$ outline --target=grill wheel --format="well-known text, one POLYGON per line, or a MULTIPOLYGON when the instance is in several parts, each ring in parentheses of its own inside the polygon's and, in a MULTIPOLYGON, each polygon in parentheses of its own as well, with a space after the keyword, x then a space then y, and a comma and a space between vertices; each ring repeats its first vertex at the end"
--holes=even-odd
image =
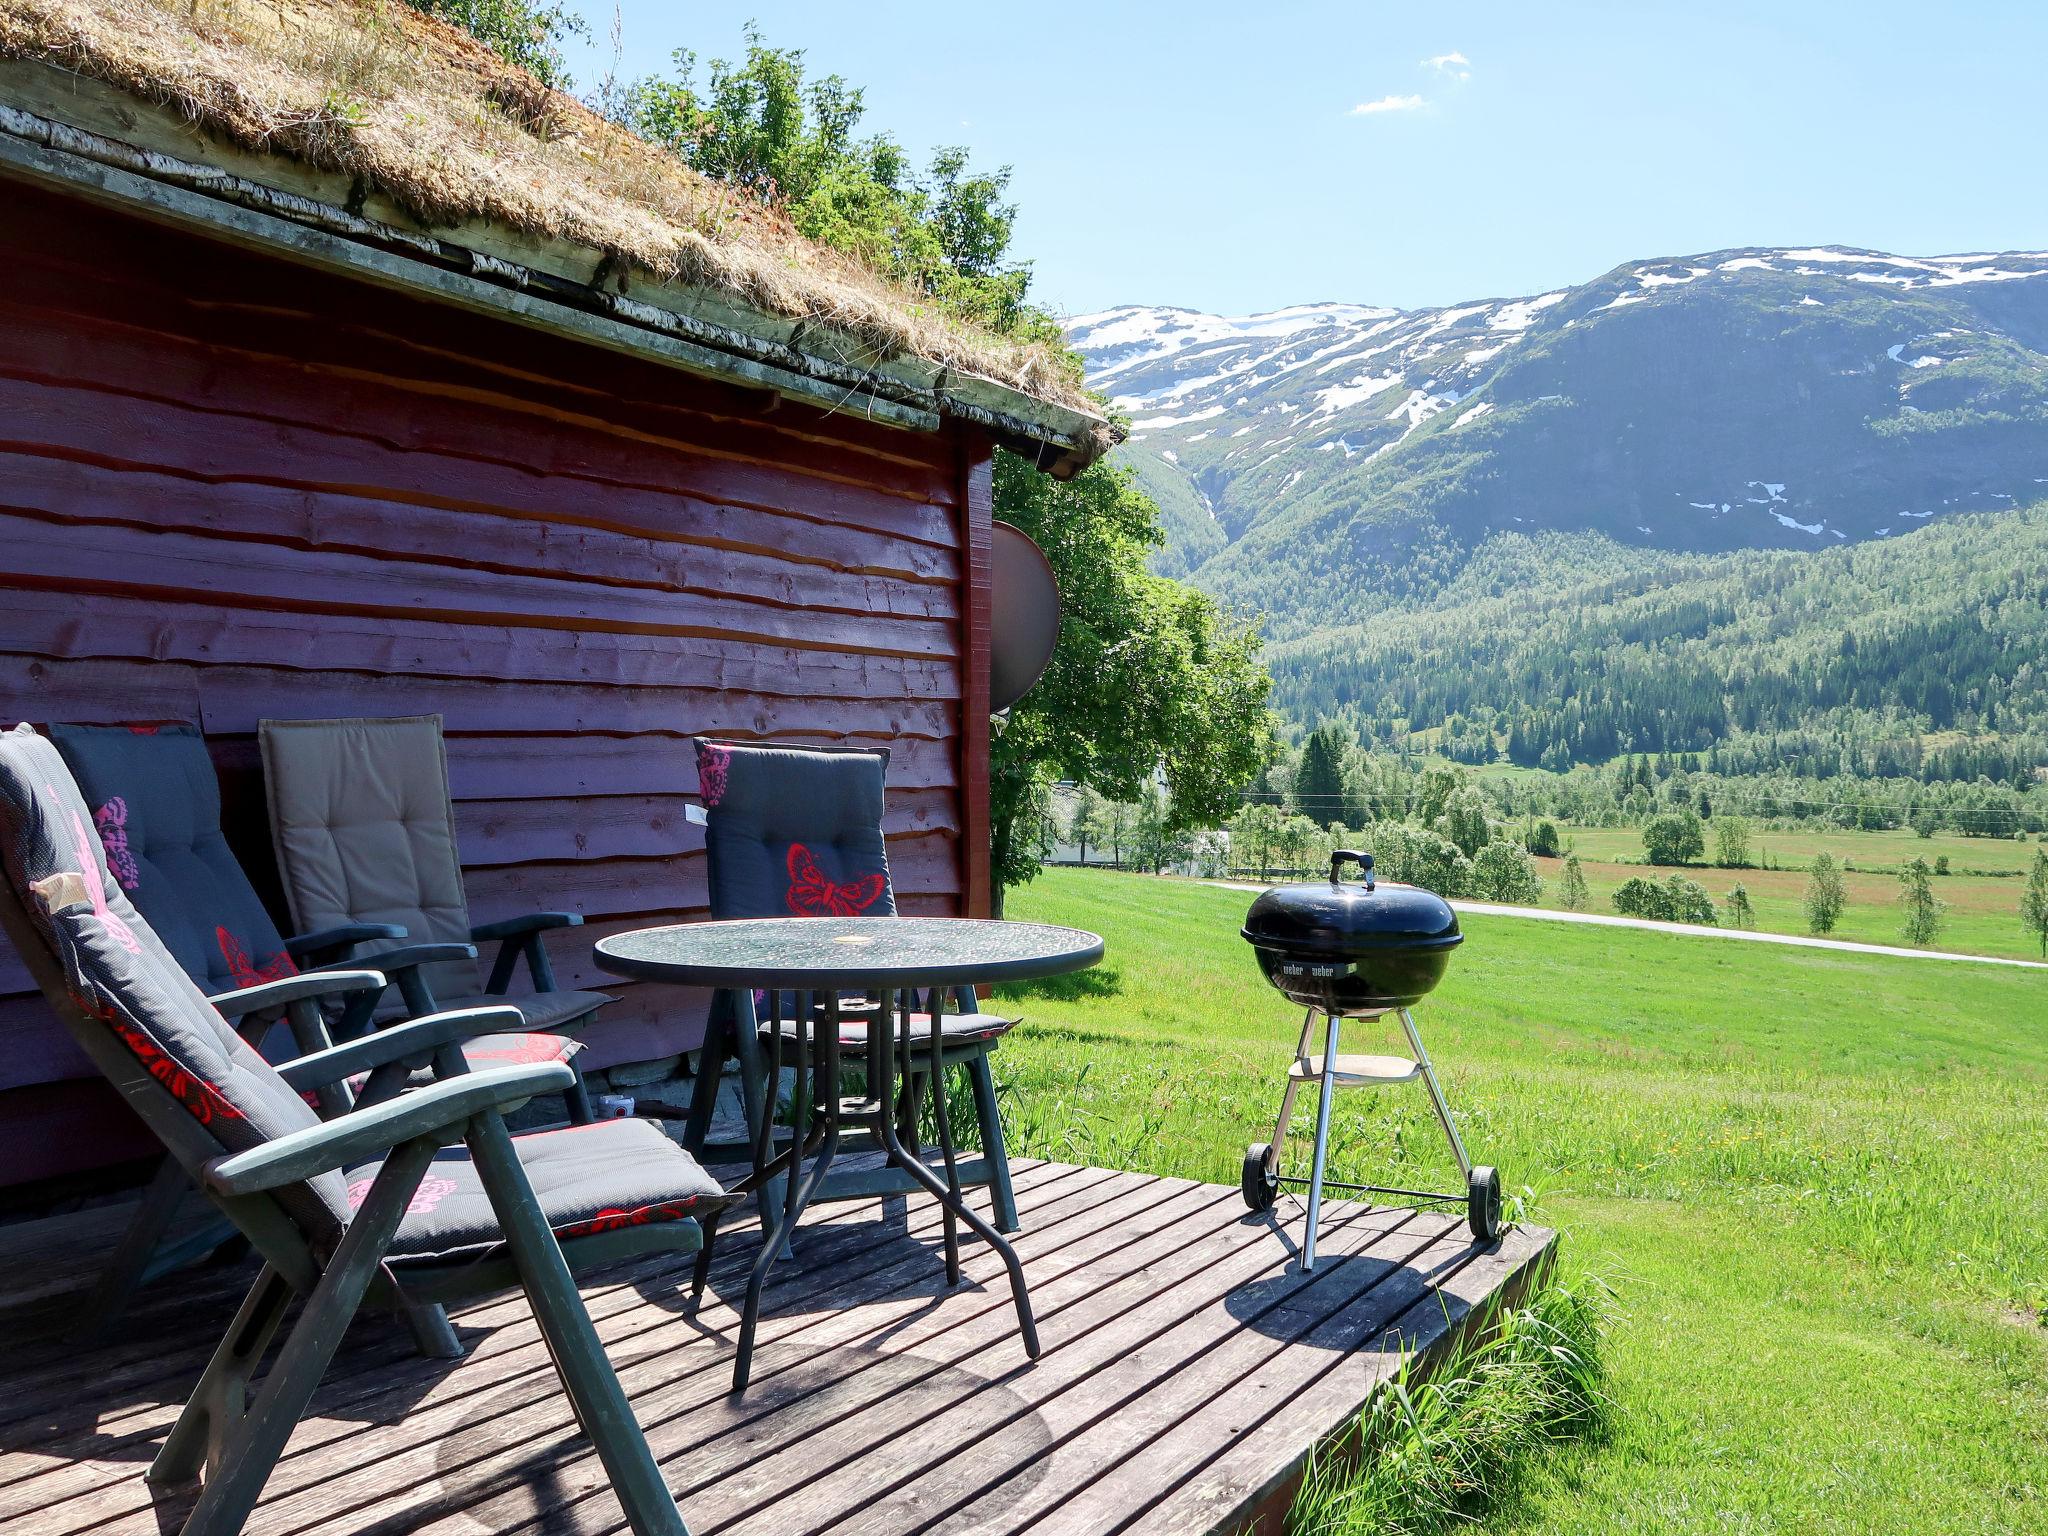
POLYGON ((1278 1184, 1276 1175, 1268 1174, 1265 1167, 1271 1144, 1260 1143, 1249 1146, 1242 1168, 1241 1189, 1247 1208, 1254 1213, 1262 1213, 1270 1209, 1275 1202, 1278 1184))

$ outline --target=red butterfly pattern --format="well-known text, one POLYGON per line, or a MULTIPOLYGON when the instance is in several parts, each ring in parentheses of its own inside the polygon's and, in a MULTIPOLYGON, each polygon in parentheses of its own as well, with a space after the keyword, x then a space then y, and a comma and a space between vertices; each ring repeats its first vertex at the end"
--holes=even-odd
POLYGON ((631 1208, 605 1207, 589 1218, 564 1224, 555 1228, 558 1238, 568 1239, 663 1221, 680 1219, 689 1214, 697 1202, 696 1197, 631 1208))
POLYGON ((885 876, 880 873, 861 875, 844 884, 834 882, 827 877, 808 848, 799 842, 791 845, 787 857, 787 867, 791 882, 786 899, 788 908, 793 915, 854 917, 866 912, 885 891, 885 876))
POLYGON ((231 976, 238 988, 260 985, 298 974, 298 969, 287 952, 280 951, 267 965, 259 968, 239 940, 227 928, 216 926, 216 939, 231 976))

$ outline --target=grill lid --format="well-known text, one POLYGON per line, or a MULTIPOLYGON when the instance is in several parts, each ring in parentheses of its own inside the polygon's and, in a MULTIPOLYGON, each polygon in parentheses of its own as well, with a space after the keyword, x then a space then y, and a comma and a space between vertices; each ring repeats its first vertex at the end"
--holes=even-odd
POLYGON ((1256 946, 1293 955, 1341 958, 1370 953, 1445 951, 1463 942, 1456 915, 1445 900, 1422 887, 1372 880, 1373 856, 1347 849, 1332 853, 1330 879, 1275 887, 1258 896, 1250 909, 1241 935, 1256 946), (1364 881, 1344 882, 1338 876, 1346 862, 1357 863, 1365 873, 1364 881))

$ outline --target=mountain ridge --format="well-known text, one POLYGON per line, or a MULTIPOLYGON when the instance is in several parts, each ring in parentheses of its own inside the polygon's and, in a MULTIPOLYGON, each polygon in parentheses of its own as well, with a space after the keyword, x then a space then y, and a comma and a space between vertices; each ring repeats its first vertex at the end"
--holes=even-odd
POLYGON ((1169 541, 1157 563, 1232 602, 1267 611, 1276 636, 1310 633, 1356 598, 1380 604, 1426 598, 1494 534, 1593 531, 1626 546, 1672 550, 1809 549, 1894 535, 1950 512, 2016 505, 2048 481, 2048 252, 1968 253, 1914 258, 1844 246, 1748 247, 1623 263, 1579 286, 1414 310, 1330 300, 1233 318, 1172 306, 1119 306, 1070 321, 1069 337, 1089 362, 1089 379, 1133 419, 1121 456, 1161 503, 1169 541))

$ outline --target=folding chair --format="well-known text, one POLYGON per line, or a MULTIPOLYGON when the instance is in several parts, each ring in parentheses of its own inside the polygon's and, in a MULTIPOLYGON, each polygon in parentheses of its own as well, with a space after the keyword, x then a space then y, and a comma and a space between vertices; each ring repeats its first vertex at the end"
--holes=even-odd
MULTIPOLYGON (((53 724, 47 729, 91 809, 114 878, 194 983, 213 996, 298 974, 298 957, 332 948, 332 934, 284 940, 223 832, 218 776, 199 730, 186 722, 132 726, 53 724)), ((168 1157, 79 1317, 86 1337, 104 1330, 120 1316, 134 1291, 163 1273, 211 1253, 233 1230, 224 1223, 210 1223, 167 1246, 164 1239, 192 1186, 168 1157)), ((359 1016, 334 1027, 310 1000, 286 1011, 290 1038, 280 1025, 260 1046, 271 1059, 317 1050, 368 1027, 376 994, 358 999, 359 1016)), ((565 1036, 518 1031, 466 1041, 463 1054, 472 1066, 572 1059, 581 1046, 565 1036)), ((427 944, 376 952, 357 964, 403 980, 419 966, 475 956, 469 945, 427 944)), ((429 1313, 413 1318, 423 1348, 438 1355, 455 1353, 453 1334, 429 1313)), ((339 1083, 319 1090, 320 1107, 329 1114, 351 1107, 354 1084, 339 1083)))
MULTIPOLYGON (((896 911, 882 828, 887 749, 767 747, 699 739, 695 742, 705 819, 711 913, 714 919, 796 916, 893 916, 896 911)), ((980 1011, 973 988, 956 988, 941 1021, 945 1065, 961 1067, 972 1089, 983 1155, 960 1164, 962 1183, 989 1186, 997 1229, 1011 1233, 1018 1224, 990 1055, 1017 1019, 980 1011)), ((702 1153, 709 1132, 724 1061, 736 1057, 756 1167, 773 1151, 769 1133, 776 1106, 770 1068, 783 1054, 766 1024, 757 1033, 743 1024, 754 1017, 751 1001, 725 991, 715 994, 684 1143, 702 1153)), ((915 1189, 909 1175, 894 1171, 830 1177, 816 1199, 851 1199, 915 1189)), ((868 1040, 865 1018, 855 1013, 842 1024, 840 1050, 848 1066, 863 1066, 868 1040)), ((797 1030, 792 1009, 782 1008, 780 1032, 797 1030)), ((929 1014, 912 1016, 921 1041, 929 1029, 929 1014)))
MULTIPOLYGON (((575 1035, 612 997, 595 991, 558 990, 542 937, 549 930, 582 924, 574 912, 538 912, 481 925, 471 924, 456 837, 440 716, 259 722, 259 735, 278 868, 294 925, 307 934, 307 959, 377 965, 375 956, 353 957, 351 946, 402 931, 417 943, 450 946, 446 957, 411 967, 397 978, 408 1014, 501 1004, 517 1009, 519 1025, 538 1057, 540 1036, 575 1035), (522 958, 534 989, 530 995, 506 995, 522 958), (495 941, 500 945, 485 981, 473 946, 495 941)), ((572 1121, 590 1120, 588 1093, 578 1074, 567 1095, 572 1121)))
MULTIPOLYGON (((530 1096, 564 1091, 571 1069, 558 1061, 469 1071, 460 1043, 517 1021, 510 1008, 483 1008, 410 1020, 272 1068, 186 975, 116 881, 82 795, 52 745, 25 725, 0 737, 0 921, 86 1053, 263 1260, 259 1276, 148 1471, 156 1484, 202 1483, 183 1536, 236 1536, 361 1304, 459 1300, 516 1286, 525 1290, 565 1390, 638 1536, 688 1536, 572 1279, 571 1268, 640 1254, 701 1250, 698 1216, 715 1214, 727 1198, 688 1154, 643 1122, 617 1121, 512 1137, 502 1115, 530 1096), (374 1090, 394 1085, 430 1062, 437 1081, 321 1121, 301 1094, 367 1071, 374 1090), (252 1397, 252 1383, 294 1297, 303 1307, 252 1397)), ((384 989, 381 973, 336 971, 269 981, 227 998, 235 1015, 384 989)))

